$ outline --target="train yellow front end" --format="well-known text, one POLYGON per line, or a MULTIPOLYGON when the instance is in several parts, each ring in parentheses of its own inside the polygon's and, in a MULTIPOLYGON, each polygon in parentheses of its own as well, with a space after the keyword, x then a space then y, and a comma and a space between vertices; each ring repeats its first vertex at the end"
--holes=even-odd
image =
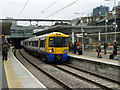
POLYGON ((68 52, 69 51, 68 36, 64 34, 59 32, 54 32, 56 33, 49 34, 46 38, 46 40, 45 51, 47 55, 46 54, 48 61, 48 62, 61 61, 66 61, 68 52))

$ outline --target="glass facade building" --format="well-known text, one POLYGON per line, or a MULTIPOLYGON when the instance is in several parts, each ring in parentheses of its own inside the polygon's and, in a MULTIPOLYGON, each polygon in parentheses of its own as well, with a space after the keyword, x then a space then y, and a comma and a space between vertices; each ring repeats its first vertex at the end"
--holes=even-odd
POLYGON ((105 16, 105 13, 110 11, 109 7, 103 6, 99 6, 101 7, 97 7, 93 9, 93 15, 96 16, 100 15, 101 16, 105 16))

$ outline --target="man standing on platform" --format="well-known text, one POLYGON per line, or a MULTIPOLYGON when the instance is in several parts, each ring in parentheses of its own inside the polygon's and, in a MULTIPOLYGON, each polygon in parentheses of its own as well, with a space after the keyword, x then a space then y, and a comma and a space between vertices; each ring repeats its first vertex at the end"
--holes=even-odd
POLYGON ((98 53, 97 57, 100 58, 102 58, 101 51, 101 45, 100 41, 99 41, 96 46, 96 52, 98 53))
POLYGON ((2 58, 4 62, 4 58, 7 62, 8 49, 8 44, 6 42, 6 40, 4 44, 2 44, 2 58))
POLYGON ((104 43, 104 54, 108 53, 107 52, 108 43, 107 45, 107 43, 104 43))
POLYGON ((113 48, 114 48, 113 53, 114 56, 113 57, 114 60, 118 60, 117 57, 117 49, 118 47, 116 41, 114 41, 113 48))
POLYGON ((75 55, 76 53, 76 48, 77 50, 76 42, 75 40, 73 48, 74 52, 75 55))

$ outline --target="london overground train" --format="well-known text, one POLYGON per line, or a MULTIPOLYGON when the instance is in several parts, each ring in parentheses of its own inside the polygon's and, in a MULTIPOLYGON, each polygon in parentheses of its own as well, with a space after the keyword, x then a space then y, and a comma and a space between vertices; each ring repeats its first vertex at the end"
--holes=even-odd
POLYGON ((62 33, 58 32, 54 32, 52 33, 43 35, 29 38, 21 42, 21 45, 27 50, 33 53, 37 53, 42 57, 40 58, 44 61, 50 62, 54 62, 58 61, 62 62, 66 61, 68 52, 69 50, 68 36, 62 33))

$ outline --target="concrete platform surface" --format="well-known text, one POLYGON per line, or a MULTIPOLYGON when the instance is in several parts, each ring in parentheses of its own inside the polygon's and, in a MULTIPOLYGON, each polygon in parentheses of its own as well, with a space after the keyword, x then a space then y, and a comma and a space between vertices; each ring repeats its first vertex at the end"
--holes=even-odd
POLYGON ((23 66, 16 58, 13 54, 11 48, 8 54, 8 60, 6 61, 4 61, 5 70, 8 86, 8 88, 41 88, 48 89, 37 79, 23 66))

